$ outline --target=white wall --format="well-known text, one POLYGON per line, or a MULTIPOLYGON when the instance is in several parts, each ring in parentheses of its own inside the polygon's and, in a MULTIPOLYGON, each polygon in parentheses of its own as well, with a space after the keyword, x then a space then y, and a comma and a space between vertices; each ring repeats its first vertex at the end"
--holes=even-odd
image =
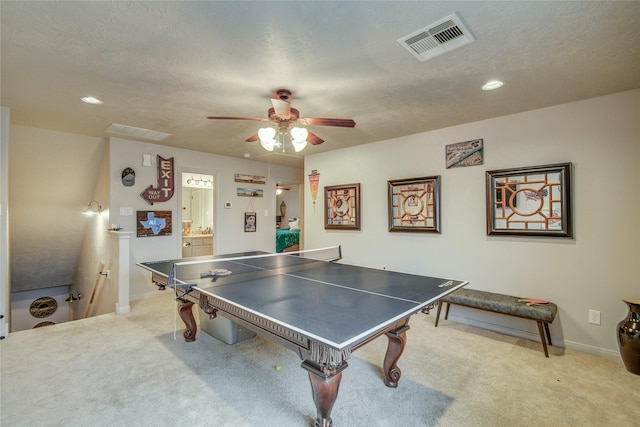
POLYGON ((82 295, 82 299, 70 306, 72 319, 76 320, 81 318, 114 312, 117 299, 118 291, 114 276, 106 277, 101 277, 100 273, 104 269, 111 269, 116 261, 117 253, 115 242, 108 237, 107 230, 109 226, 109 207, 110 181, 109 142, 107 141, 104 146, 98 169, 93 174, 92 180, 95 184, 92 192, 91 199, 99 203, 103 210, 99 215, 77 218, 86 223, 82 244, 78 259, 78 267, 75 273, 72 290, 76 290, 82 295))
POLYGON ((10 125, 9 208, 10 221, 11 283, 12 292, 72 284, 77 269, 87 218, 80 213, 91 200, 96 183, 97 173, 104 150, 105 142, 98 138, 16 125, 10 125))
POLYGON ((0 107, 0 316, 0 337, 7 337, 9 333, 10 321, 10 285, 9 258, 9 234, 8 211, 8 178, 9 174, 8 169, 10 109, 4 107, 0 107))
POLYGON ((147 186, 157 184, 157 155, 166 158, 174 158, 174 171, 176 175, 176 186, 180 185, 180 170, 195 170, 215 176, 216 185, 214 223, 214 248, 216 254, 255 250, 275 251, 275 179, 302 181, 302 169, 222 156, 148 143, 117 138, 110 138, 110 181, 109 224, 118 224, 126 231, 134 232, 131 241, 131 269, 130 273, 131 299, 135 300, 157 293, 156 287, 150 283, 149 274, 135 264, 140 262, 181 258, 180 231, 174 227, 180 227, 181 200, 177 191, 170 200, 150 206, 140 195, 147 186), (136 218, 134 213, 139 210, 172 210, 174 231, 171 236, 145 237, 136 237, 136 218), (268 177, 265 185, 256 184, 236 183, 233 176, 238 173, 268 177), (256 232, 244 233, 244 211, 256 211, 258 216, 256 232), (135 186, 126 187, 121 184, 121 171, 127 167, 133 168, 136 174, 135 186), (260 188, 264 190, 264 197, 237 197, 237 189, 239 188, 260 188), (143 154, 151 154, 152 162, 150 167, 142 166, 143 154), (120 215, 121 208, 132 208, 134 216, 120 215), (225 202, 231 202, 232 208, 224 208, 225 202))
MULTIPOLYGON (((550 328, 554 344, 613 358, 617 357, 616 325, 627 313, 622 297, 640 297, 640 166, 640 89, 618 94, 452 127, 382 142, 305 157, 305 175, 316 169, 321 174, 317 208, 314 215, 309 187, 305 186, 304 230, 307 248, 342 244, 344 262, 354 264, 470 281, 470 288, 550 300, 559 305, 559 316, 550 328), (571 161, 574 166, 574 239, 486 236, 485 170, 551 164, 571 161), (387 180, 442 175, 441 195, 442 234, 388 232, 387 180), (362 227, 360 231, 323 230, 323 186, 361 182, 362 227), (445 169, 445 145, 477 138, 484 138, 484 164, 479 166, 445 169), (588 324, 588 309, 601 310, 602 325, 588 324)), ((457 307, 452 309, 451 318, 483 327, 536 339, 538 333, 534 322, 457 307)))

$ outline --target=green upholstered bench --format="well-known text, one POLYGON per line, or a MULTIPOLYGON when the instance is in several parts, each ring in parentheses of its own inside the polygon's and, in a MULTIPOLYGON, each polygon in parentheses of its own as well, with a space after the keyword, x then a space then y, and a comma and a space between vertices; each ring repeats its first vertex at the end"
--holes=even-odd
POLYGON ((552 344, 549 329, 549 324, 553 322, 557 313, 557 308, 556 304, 549 302, 546 304, 533 304, 529 305, 525 302, 518 301, 523 298, 483 291, 470 289, 460 289, 440 299, 437 311, 435 325, 437 328, 441 310, 443 304, 447 304, 445 314, 445 320, 448 318, 449 310, 452 304, 528 319, 536 320, 545 356, 548 357, 547 340, 550 346, 552 344))

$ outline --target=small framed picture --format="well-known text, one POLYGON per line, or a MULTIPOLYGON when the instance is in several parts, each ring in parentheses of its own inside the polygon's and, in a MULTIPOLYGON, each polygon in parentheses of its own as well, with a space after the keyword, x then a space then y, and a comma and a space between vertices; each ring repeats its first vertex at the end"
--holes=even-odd
POLYGON ((487 171, 486 178, 487 235, 545 236, 554 237, 573 237, 572 222, 571 175, 572 163, 559 164, 487 171))
POLYGON ((446 169, 459 167, 474 166, 483 164, 483 139, 477 139, 473 140, 446 145, 445 149, 446 151, 446 169))
POLYGON ((257 217, 256 212, 245 212, 244 217, 244 231, 247 232, 255 232, 257 226, 256 221, 257 217))
POLYGON ((325 194, 325 229, 360 230, 360 183, 353 184, 330 186, 325 186, 324 190, 325 194))
POLYGON ((440 233, 440 176, 425 177, 395 180, 388 181, 389 217, 389 231, 394 232, 400 231, 407 232, 425 232, 440 233))
POLYGON ((136 237, 172 236, 172 211, 136 211, 136 237))

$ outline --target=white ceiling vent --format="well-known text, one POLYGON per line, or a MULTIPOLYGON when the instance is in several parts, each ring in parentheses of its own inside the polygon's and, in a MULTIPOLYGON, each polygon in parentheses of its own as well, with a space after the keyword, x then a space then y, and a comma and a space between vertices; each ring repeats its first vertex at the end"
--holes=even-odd
POLYGON ((475 41, 475 38, 469 29, 464 26, 458 15, 454 13, 425 27, 397 40, 403 46, 422 62, 475 41))
POLYGON ((122 136, 127 136, 139 139, 151 140, 156 141, 160 141, 172 135, 170 134, 141 128, 117 124, 111 124, 105 131, 106 133, 119 135, 122 136))

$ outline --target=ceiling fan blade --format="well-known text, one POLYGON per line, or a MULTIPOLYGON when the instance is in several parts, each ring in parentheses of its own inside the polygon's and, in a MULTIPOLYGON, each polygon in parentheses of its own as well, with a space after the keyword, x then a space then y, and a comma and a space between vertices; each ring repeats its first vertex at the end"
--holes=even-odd
POLYGON ((306 125, 321 126, 325 126, 348 127, 355 127, 355 121, 351 119, 337 118, 303 118, 298 120, 306 125))
POLYGON ((268 119, 262 118, 256 118, 240 117, 236 117, 216 116, 208 116, 205 118, 209 119, 213 119, 234 120, 245 120, 264 121, 268 121, 268 119))
POLYGON ((256 133, 252 135, 245 140, 247 142, 254 142, 259 140, 259 136, 258 133, 256 133))
POLYGON ((319 137, 311 132, 308 131, 307 142, 313 145, 318 145, 323 143, 325 141, 319 137))
POLYGON ((290 118, 291 112, 291 107, 289 102, 277 99, 270 99, 276 114, 282 119, 286 119, 290 118))

